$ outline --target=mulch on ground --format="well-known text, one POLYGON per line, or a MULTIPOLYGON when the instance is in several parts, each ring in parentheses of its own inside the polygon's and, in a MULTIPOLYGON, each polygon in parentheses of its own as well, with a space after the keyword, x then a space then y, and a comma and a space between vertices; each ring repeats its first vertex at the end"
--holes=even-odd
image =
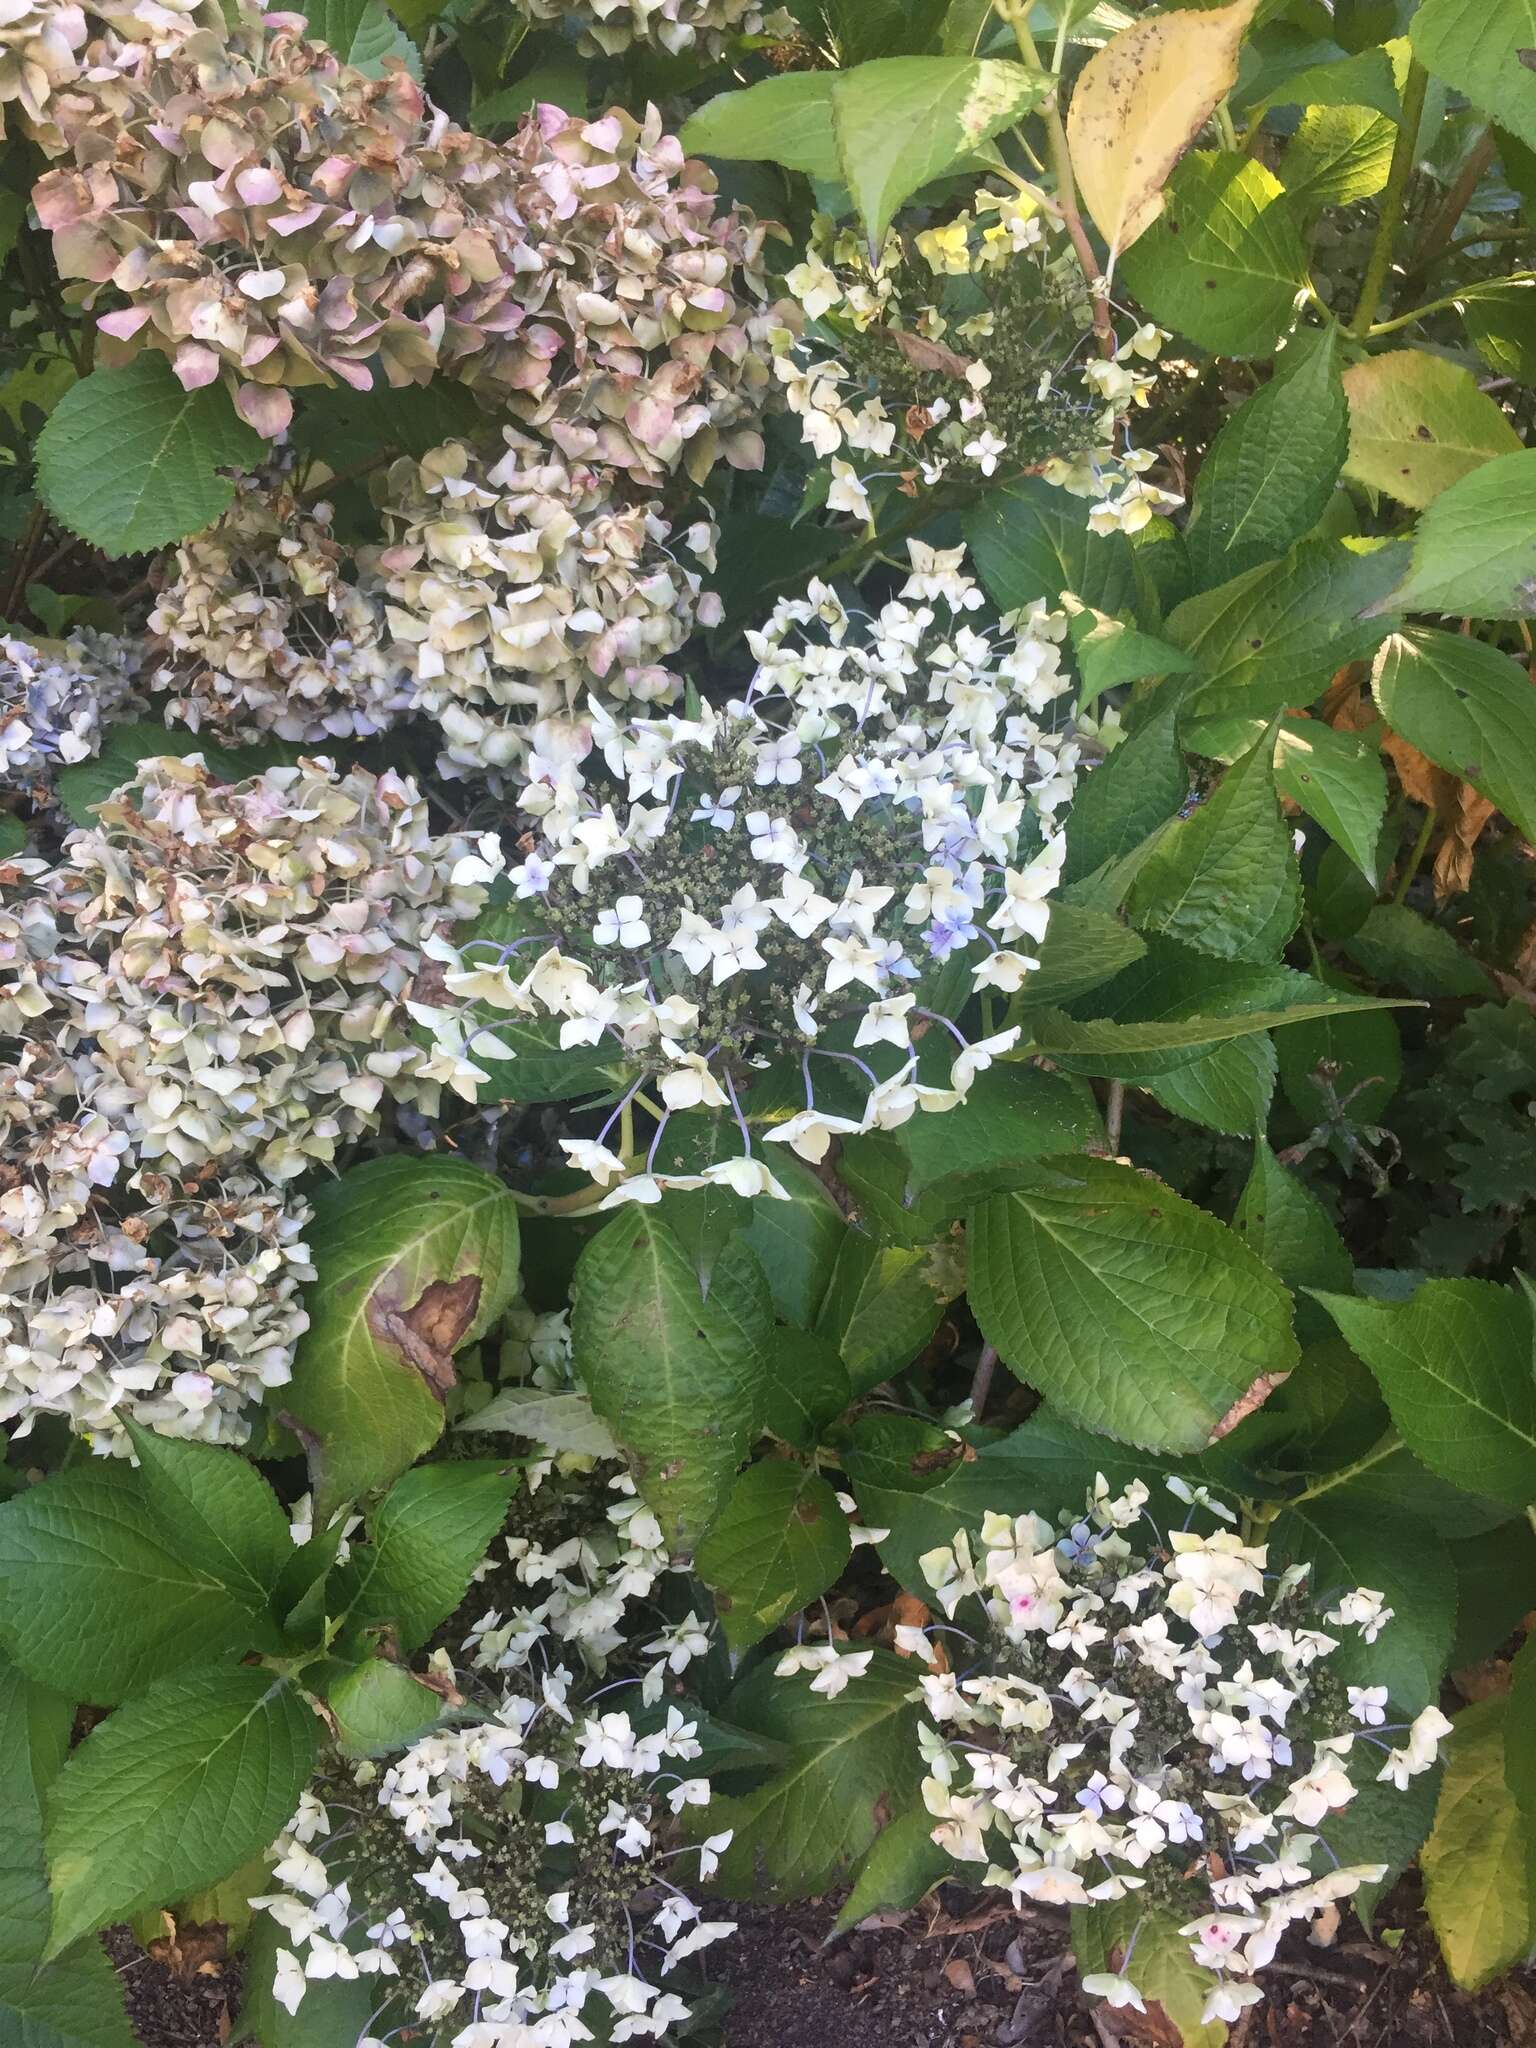
MULTIPOLYGON (((719 1984, 731 1994, 721 2048, 1176 2048, 1175 2038, 1132 2014, 1089 2011, 1078 1994, 1065 1915, 1041 1910, 1024 1915, 949 1886, 910 1913, 878 1915, 848 1935, 829 1940, 838 1902, 737 1909, 738 1935, 718 1948, 719 1984)), ((1329 1947, 1319 1950, 1299 1931, 1265 1979, 1268 1997, 1232 2034, 1233 2048, 1536 2048, 1536 1973, 1516 1972, 1500 1986, 1474 1996, 1458 1991, 1447 1979, 1410 1878, 1385 1902, 1375 1940, 1346 1918, 1329 1947)), ((218 1930, 182 1929, 147 1953, 124 1927, 105 1935, 141 2048, 221 2048, 231 2038, 239 2001, 239 1960, 225 1956, 218 1930)))

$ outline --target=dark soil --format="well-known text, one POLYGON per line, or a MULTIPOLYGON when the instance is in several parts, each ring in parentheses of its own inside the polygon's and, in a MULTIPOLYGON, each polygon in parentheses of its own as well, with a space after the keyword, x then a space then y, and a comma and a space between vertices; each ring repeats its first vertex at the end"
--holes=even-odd
MULTIPOLYGON (((721 1983, 733 1996, 723 2033, 724 2048, 1120 2048, 1174 2048, 1175 2037, 1133 2014, 1089 2013, 1078 1994, 1065 1917, 1040 1911, 1023 1916, 947 1886, 913 1913, 878 1915, 846 1937, 828 1942, 837 1903, 738 1909, 739 1934, 719 1949, 721 1983)), ((1346 1919, 1331 1946, 1319 1950, 1300 1933, 1265 1979, 1269 1998, 1233 2034, 1232 2048, 1536 2048, 1536 1973, 1516 1972, 1500 1986, 1475 1996, 1460 1992, 1447 1980, 1409 1879, 1388 1901, 1377 1922, 1384 1940, 1372 1941, 1346 1919)), ((239 1960, 225 1957, 218 1930, 183 1929, 148 1953, 121 1927, 105 1937, 142 2048, 224 2048, 239 2004, 239 1960)))

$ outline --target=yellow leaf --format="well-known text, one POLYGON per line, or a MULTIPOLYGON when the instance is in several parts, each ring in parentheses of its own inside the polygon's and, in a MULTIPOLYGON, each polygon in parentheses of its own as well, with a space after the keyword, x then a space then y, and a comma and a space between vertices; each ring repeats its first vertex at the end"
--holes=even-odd
POLYGON ((1075 87, 1067 121, 1070 154, 1080 193, 1094 221, 1109 244, 1111 259, 1132 243, 1161 212, 1163 187, 1174 167, 1235 81, 1241 40, 1259 0, 1235 0, 1233 5, 1208 11, 1181 11, 1138 22, 1115 36, 1088 62, 1075 87))

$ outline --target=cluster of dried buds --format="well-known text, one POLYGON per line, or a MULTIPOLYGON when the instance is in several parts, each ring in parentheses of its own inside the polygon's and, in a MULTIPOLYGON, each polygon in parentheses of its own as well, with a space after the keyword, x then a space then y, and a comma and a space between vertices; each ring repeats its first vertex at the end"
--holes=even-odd
POLYGON ((57 866, 29 859, 0 870, 15 903, 0 912, 0 1036, 10 1043, 0 1094, 0 1411, 7 1421, 60 1412, 107 1451, 122 1447, 121 1411, 188 1435, 240 1436, 246 1398, 284 1380, 304 1318, 296 1288, 309 1273, 301 1238, 309 1209, 284 1191, 288 1182, 377 1126, 384 1094, 432 1108, 402 999, 435 927, 477 909, 482 891, 459 878, 470 851, 462 841, 432 836, 416 789, 392 774, 337 773, 319 760, 220 786, 198 760, 160 758, 98 810, 98 825, 71 835, 57 866))
POLYGON ((0 790, 24 796, 37 806, 51 803, 57 772, 96 755, 106 725, 144 708, 137 687, 142 658, 139 649, 128 641, 84 631, 75 633, 56 653, 15 638, 0 638, 0 790))
POLYGON ((743 300, 761 299, 761 226, 717 203, 712 179, 650 115, 643 124, 618 111, 592 123, 541 105, 505 146, 454 125, 400 65, 374 79, 304 37, 301 17, 277 14, 226 30, 198 30, 172 49, 90 69, 51 99, 64 161, 38 181, 33 197, 61 273, 118 342, 162 350, 188 390, 227 378, 242 416, 269 438, 289 425, 294 387, 342 383, 364 391, 455 376, 516 413, 573 457, 593 457, 656 483, 679 466, 700 479, 719 456, 744 467, 762 461, 755 423, 770 378, 764 351, 752 348, 743 300))

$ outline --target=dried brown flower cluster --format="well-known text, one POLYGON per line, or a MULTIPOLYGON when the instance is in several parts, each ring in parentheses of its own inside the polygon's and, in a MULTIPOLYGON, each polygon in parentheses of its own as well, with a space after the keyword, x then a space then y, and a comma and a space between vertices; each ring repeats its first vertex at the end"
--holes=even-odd
POLYGON ((405 458, 390 471, 380 493, 386 521, 399 537, 377 557, 392 633, 414 672, 417 706, 440 722, 449 770, 497 771, 521 760, 534 719, 576 712, 588 690, 604 701, 670 701, 681 681, 662 665, 699 623, 712 623, 719 611, 686 559, 712 570, 715 529, 703 520, 675 538, 653 499, 625 503, 622 478, 614 472, 549 455, 527 437, 509 431, 501 460, 487 464, 458 442, 433 450, 420 464, 405 458))
POLYGON ((166 55, 146 51, 122 69, 101 65, 53 95, 52 109, 68 161, 43 176, 33 195, 61 271, 118 341, 161 349, 189 390, 229 376, 241 415, 268 437, 288 426, 294 387, 341 381, 361 390, 453 375, 507 404, 572 456, 591 456, 656 481, 682 464, 696 480, 720 457, 746 467, 762 461, 755 421, 768 391, 766 359, 751 347, 742 299, 761 298, 761 226, 717 205, 712 180, 650 116, 643 126, 618 111, 590 124, 545 105, 502 147, 453 124, 400 65, 373 79, 304 37, 299 16, 269 15, 264 24, 196 32, 166 55))
POLYGON ((122 62, 126 47, 167 51, 199 27, 217 27, 223 19, 217 0, 94 0, 88 7, 75 0, 0 0, 0 135, 4 135, 6 105, 18 104, 28 131, 50 148, 62 148, 62 138, 52 120, 49 104, 55 91, 74 83, 89 68, 122 62))
POLYGON ((680 55, 699 44, 708 55, 719 56, 732 35, 761 33, 765 25, 765 11, 759 0, 513 0, 516 9, 535 22, 561 22, 579 30, 578 47, 586 55, 617 55, 636 42, 656 46, 670 55, 680 55))
POLYGON ((61 1412, 108 1449, 123 1447, 120 1409, 180 1435, 242 1436, 244 1401, 286 1378, 293 1345, 305 1325, 297 1288, 310 1274, 301 1236, 309 1212, 285 1184, 375 1128, 384 1094, 431 1110, 437 1094, 404 1004, 428 938, 481 904, 467 843, 430 834, 424 804, 411 783, 313 761, 221 786, 197 759, 159 758, 98 810, 99 825, 72 835, 56 867, 29 859, 0 868, 12 905, 0 904, 0 1115, 0 1421, 61 1412))
POLYGON ((355 564, 330 532, 331 506, 322 502, 303 507, 287 486, 259 477, 245 481, 226 515, 176 549, 171 574, 149 617, 159 659, 149 675, 152 688, 171 693, 165 714, 218 741, 241 743, 269 734, 304 744, 378 733, 411 707, 412 693, 408 667, 389 649, 382 601, 356 580, 355 564))

